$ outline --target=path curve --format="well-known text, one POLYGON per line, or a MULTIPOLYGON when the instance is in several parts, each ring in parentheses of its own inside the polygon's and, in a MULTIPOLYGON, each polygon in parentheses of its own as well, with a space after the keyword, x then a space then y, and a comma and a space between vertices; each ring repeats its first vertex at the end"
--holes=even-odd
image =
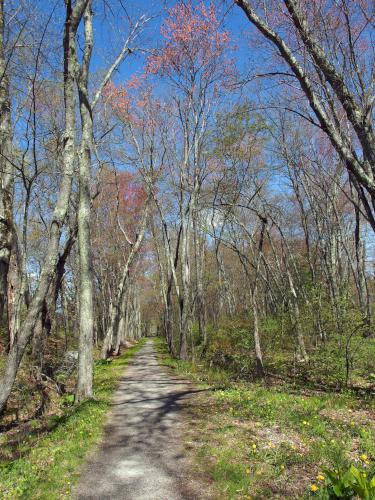
POLYGON ((91 457, 82 472, 77 491, 77 498, 81 500, 91 499, 132 500, 164 500, 201 499, 205 498, 202 490, 197 493, 197 485, 188 476, 186 460, 180 437, 185 422, 180 412, 187 399, 196 391, 189 383, 173 377, 158 364, 152 340, 148 340, 131 361, 125 371, 113 401, 113 408, 110 414, 101 446, 91 457))

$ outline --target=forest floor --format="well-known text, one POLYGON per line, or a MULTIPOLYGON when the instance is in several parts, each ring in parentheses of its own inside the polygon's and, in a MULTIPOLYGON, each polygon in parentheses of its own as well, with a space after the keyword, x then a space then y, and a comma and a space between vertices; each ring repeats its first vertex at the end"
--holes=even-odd
POLYGON ((363 477, 372 478, 375 473, 375 416, 373 399, 347 391, 340 393, 325 392, 279 382, 278 384, 240 381, 223 370, 212 369, 202 361, 184 362, 171 358, 167 352, 164 339, 157 339, 156 344, 159 354, 159 362, 169 367, 176 376, 190 379, 203 392, 198 392, 189 408, 188 432, 185 438, 185 445, 195 466, 195 470, 211 482, 211 489, 216 492, 215 497, 221 500, 248 499, 287 499, 328 498, 325 490, 326 470, 345 470, 352 464, 360 470, 363 477))
POLYGON ((113 407, 110 413, 101 445, 90 458, 84 468, 78 485, 77 494, 78 499, 164 500, 195 499, 205 499, 210 497, 209 488, 201 481, 198 475, 191 476, 190 467, 183 445, 186 432, 184 416, 184 409, 192 405, 197 393, 203 390, 195 388, 192 384, 170 374, 157 362, 155 349, 152 340, 148 340, 141 350, 135 355, 121 380, 112 403, 113 407))
MULTIPOLYGON (((80 467, 85 461, 89 453, 101 439, 108 412, 111 408, 113 394, 130 360, 143 345, 146 339, 142 339, 138 344, 125 350, 123 354, 112 360, 95 362, 94 373, 94 386, 95 398, 78 405, 73 404, 74 383, 66 385, 69 390, 62 396, 51 397, 50 403, 41 417, 36 418, 28 411, 23 411, 15 420, 10 422, 6 419, 0 422, 0 500, 37 500, 55 500, 71 499, 79 476, 80 467)), ((23 384, 27 380, 28 366, 24 366, 21 374, 23 384)), ((15 401, 19 401, 22 394, 17 390, 15 401)))

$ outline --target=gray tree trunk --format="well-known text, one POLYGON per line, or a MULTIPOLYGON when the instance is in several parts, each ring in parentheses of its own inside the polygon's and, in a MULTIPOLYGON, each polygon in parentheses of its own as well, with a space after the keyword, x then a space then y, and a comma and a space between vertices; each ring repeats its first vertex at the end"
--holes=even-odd
POLYGON ((261 345, 260 338, 258 316, 258 306, 257 302, 258 286, 258 281, 261 261, 263 252, 264 234, 266 227, 266 221, 262 219, 262 223, 259 240, 258 247, 256 251, 255 272, 253 283, 251 289, 251 298, 253 318, 253 327, 254 349, 255 356, 256 362, 256 372, 258 377, 264 377, 265 375, 261 345))
POLYGON ((204 353, 207 347, 207 336, 206 323, 207 321, 206 304, 204 289, 204 272, 205 252, 204 241, 202 237, 200 237, 198 227, 198 212, 196 209, 193 220, 194 242, 195 265, 196 283, 196 312, 198 320, 198 324, 200 341, 204 353))
POLYGON ((37 289, 32 299, 26 316, 21 326, 16 339, 8 355, 3 376, 0 381, 0 415, 4 408, 11 391, 26 347, 32 336, 36 322, 41 310, 51 282, 56 272, 56 266, 58 259, 59 243, 69 203, 74 172, 75 152, 75 112, 74 99, 75 39, 76 33, 88 0, 77 0, 73 9, 70 0, 67 0, 67 13, 64 34, 64 88, 65 124, 63 158, 64 164, 63 174, 55 208, 52 217, 50 228, 48 246, 37 289))
POLYGON ((0 319, 2 319, 7 296, 7 280, 12 243, 13 221, 13 202, 14 180, 14 169, 11 162, 12 156, 12 137, 8 71, 7 70, 8 65, 5 59, 4 36, 4 1, 2 0, 0 2, 0 319))
POLYGON ((79 70, 77 61, 77 71, 79 71, 78 88, 82 135, 79 157, 79 190, 78 223, 79 269, 79 294, 80 300, 79 319, 80 329, 78 353, 78 375, 75 401, 78 403, 85 399, 93 397, 93 335, 94 327, 92 258, 90 228, 91 196, 90 191, 91 169, 91 147, 93 135, 92 113, 88 93, 89 69, 92 51, 93 41, 91 0, 86 5, 84 17, 85 46, 82 64, 79 70))
POLYGON ((179 301, 180 311, 180 338, 179 355, 180 359, 186 360, 188 357, 188 336, 191 330, 191 319, 190 306, 191 290, 189 253, 190 219, 188 214, 187 220, 182 222, 181 249, 181 259, 182 293, 179 301))

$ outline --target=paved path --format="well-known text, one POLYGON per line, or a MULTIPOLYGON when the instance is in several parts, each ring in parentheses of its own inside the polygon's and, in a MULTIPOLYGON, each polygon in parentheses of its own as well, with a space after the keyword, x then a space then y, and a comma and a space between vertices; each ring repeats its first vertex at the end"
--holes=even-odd
POLYGON ((172 500, 205 498, 202 491, 197 493, 197 485, 186 476, 186 461, 179 436, 184 424, 181 414, 181 408, 184 402, 194 391, 191 385, 173 377, 158 365, 152 340, 149 340, 134 357, 125 372, 114 398, 112 411, 109 418, 102 444, 86 465, 83 471, 77 490, 78 499, 172 500))

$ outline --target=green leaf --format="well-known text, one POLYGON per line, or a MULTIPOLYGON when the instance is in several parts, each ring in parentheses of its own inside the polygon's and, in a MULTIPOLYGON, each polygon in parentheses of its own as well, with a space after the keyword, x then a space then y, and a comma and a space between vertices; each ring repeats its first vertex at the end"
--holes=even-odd
POLYGON ((343 490, 342 490, 340 485, 338 484, 334 484, 336 485, 332 485, 332 488, 337 497, 341 498, 343 494, 343 490))

